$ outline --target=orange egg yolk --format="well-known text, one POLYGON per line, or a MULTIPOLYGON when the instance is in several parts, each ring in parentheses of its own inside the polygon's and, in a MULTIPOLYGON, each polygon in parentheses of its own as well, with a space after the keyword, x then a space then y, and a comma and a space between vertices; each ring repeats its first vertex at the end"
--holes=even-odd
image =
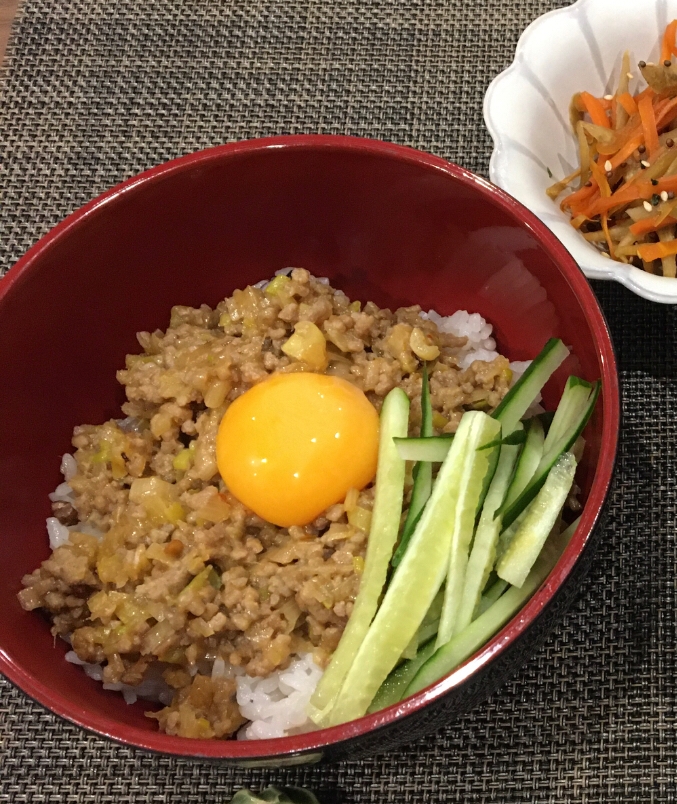
POLYGON ((336 377, 310 373, 279 374, 251 388, 229 406, 220 424, 217 439, 217 462, 220 473, 229 490, 245 505, 263 519, 282 527, 309 524, 331 505, 343 501, 350 488, 362 489, 374 478, 377 464, 379 417, 364 393, 347 381, 336 377))

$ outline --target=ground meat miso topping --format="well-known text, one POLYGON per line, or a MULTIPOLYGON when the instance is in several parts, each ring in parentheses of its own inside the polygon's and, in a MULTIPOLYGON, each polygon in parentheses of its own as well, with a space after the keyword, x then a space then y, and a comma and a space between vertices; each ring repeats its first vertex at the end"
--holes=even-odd
POLYGON ((165 732, 188 737, 215 738, 231 737, 244 722, 235 700, 235 680, 227 676, 211 678, 216 658, 258 677, 286 667, 294 653, 311 652, 319 666, 326 666, 339 641, 359 589, 373 499, 372 487, 353 491, 306 527, 279 528, 258 518, 229 493, 216 470, 215 443, 218 425, 229 403, 275 372, 314 371, 337 375, 357 385, 379 411, 384 396, 397 385, 411 398, 413 435, 420 420, 421 368, 428 361, 435 432, 454 432, 465 409, 494 410, 508 389, 512 373, 504 356, 461 369, 458 360, 466 339, 443 333, 415 306, 392 311, 356 302, 300 268, 277 278, 267 286, 237 290, 215 308, 173 307, 168 330, 138 333, 142 353, 128 356, 118 378, 127 393, 123 419, 76 427, 72 441, 77 470, 70 480, 72 502, 56 501, 53 513, 71 534, 24 582, 19 598, 25 610, 42 609, 50 616, 53 633, 68 639, 80 660, 103 666, 103 681, 137 685, 150 673, 159 674, 175 692, 172 704, 152 714, 165 732))

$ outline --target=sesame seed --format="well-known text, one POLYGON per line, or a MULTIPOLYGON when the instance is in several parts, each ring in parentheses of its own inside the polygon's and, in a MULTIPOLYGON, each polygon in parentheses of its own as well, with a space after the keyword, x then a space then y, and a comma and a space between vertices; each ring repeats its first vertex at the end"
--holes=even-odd
POLYGON ((632 73, 628 72, 627 74, 626 72, 626 77, 630 80, 632 80, 634 77, 632 73))
POLYGON ((608 101, 614 100, 613 99, 614 96, 610 94, 606 95, 605 94, 604 99, 608 101))
POLYGON ((601 256, 602 256, 606 258, 610 258, 610 254, 604 251, 600 251, 601 256))
POLYGON ((643 60, 638 62, 638 66, 641 68, 643 68, 647 66, 645 60, 644 62, 643 60))
POLYGON ((668 198, 669 200, 673 200, 675 197, 675 195, 673 191, 668 191, 668 198))
POLYGON ((656 65, 652 62, 646 62, 646 66, 649 66, 652 67, 656 65))
POLYGON ((637 149, 640 154, 642 154, 646 151, 646 147, 644 144, 640 144, 637 149))
POLYGON ((652 206, 648 201, 644 201, 643 204, 644 209, 648 212, 651 212, 652 210, 652 206))
POLYGON ((668 138, 665 143, 668 148, 672 148, 674 145, 674 141, 672 138, 668 138))
POLYGON ((671 65, 671 60, 667 59, 669 60, 664 60, 663 65, 666 67, 670 67, 671 65))
POLYGON ((651 180, 651 184, 654 186, 657 186, 659 182, 658 181, 658 180, 652 178, 651 180))
POLYGON ((590 187, 592 186, 592 182, 591 181, 587 181, 585 184, 586 187, 590 187))
POLYGON ((665 190, 661 192, 660 197, 663 202, 666 202, 668 199, 668 194, 665 190))
POLYGON ((641 164, 644 168, 648 168, 650 165, 649 161, 643 160, 642 159, 641 164))
POLYGON ((610 172, 612 170, 613 166, 610 160, 607 160, 604 165, 604 168, 606 172, 610 172))

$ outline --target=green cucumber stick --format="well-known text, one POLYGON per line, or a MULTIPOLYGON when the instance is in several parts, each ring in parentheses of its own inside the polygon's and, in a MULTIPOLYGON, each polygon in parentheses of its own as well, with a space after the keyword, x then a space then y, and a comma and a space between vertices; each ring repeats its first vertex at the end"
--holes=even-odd
POLYGON ((401 660, 411 660, 416 656, 421 646, 437 635, 444 597, 444 590, 440 590, 434 599, 424 618, 411 641, 405 650, 402 655, 401 660))
POLYGON ((568 349, 560 339, 551 338, 546 344, 515 384, 506 395, 492 415, 501 422, 504 437, 510 434, 515 428, 546 383, 570 353, 568 349))
POLYGON ((399 457, 392 438, 407 435, 410 403, 403 389, 395 388, 386 396, 381 410, 378 460, 373 511, 364 568, 358 593, 351 616, 331 660, 311 699, 310 706, 311 717, 321 720, 323 711, 332 705, 374 617, 385 583, 389 564, 398 535, 402 511, 405 473, 405 461, 399 457))
POLYGON ((538 417, 534 417, 527 422, 527 432, 525 444, 516 466, 514 474, 507 492, 505 496, 504 507, 509 507, 519 496, 534 476, 543 454, 545 435, 543 425, 538 417))
MULTIPOLYGON (((432 490, 432 462, 421 460, 416 463, 413 472, 414 481, 408 513, 402 532, 399 544, 392 558, 392 566, 397 567, 405 553, 416 524, 432 490)), ((421 406, 421 420, 420 437, 429 437, 433 436, 432 411, 427 364, 424 363, 422 375, 421 406)))
POLYGON ((467 568, 470 547, 475 529, 476 515, 487 486, 487 474, 496 468, 496 453, 501 448, 481 449, 481 447, 497 438, 500 432, 500 423, 492 418, 490 424, 485 422, 485 433, 491 433, 490 437, 477 442, 474 454, 468 454, 463 468, 463 474, 460 480, 459 499, 451 525, 451 539, 444 601, 437 638, 436 646, 439 647, 449 641, 455 632, 458 615, 460 609, 467 568))
POLYGON ((560 457, 550 471, 544 484, 533 501, 527 509, 526 515, 512 539, 505 553, 497 564, 496 571, 499 576, 514 586, 521 587, 538 556, 549 534, 557 522, 572 486, 576 467, 576 461, 573 455, 567 452, 560 457))
POLYGON ((395 666, 429 609, 446 575, 452 531, 448 523, 453 522, 463 490, 461 482, 468 460, 476 467, 467 479, 473 488, 480 486, 488 464, 488 452, 476 449, 496 436, 500 425, 481 411, 471 411, 463 416, 450 450, 440 469, 429 500, 423 511, 402 561, 394 573, 378 611, 350 668, 326 725, 334 725, 352 720, 364 714, 382 683, 395 666))
POLYGON ((405 662, 392 671, 381 686, 368 709, 368 713, 376 712, 398 702, 402 699, 404 692, 415 676, 418 671, 434 652, 435 648, 435 639, 430 639, 421 646, 413 658, 405 662))
POLYGON ((483 614, 509 587, 508 583, 502 579, 498 578, 482 595, 476 611, 476 616, 483 614))
POLYGON ((407 697, 434 683, 452 671, 481 648, 515 616, 546 579, 555 566, 580 522, 580 517, 561 534, 551 536, 544 546, 538 558, 521 588, 511 587, 496 600, 489 608, 447 644, 435 652, 431 658, 423 665, 405 691, 402 697, 407 697))
POLYGON ((575 377, 570 377, 567 383, 544 443, 543 455, 534 475, 518 498, 509 506, 502 506, 501 512, 504 526, 509 527, 536 496, 543 485, 553 466, 562 454, 570 450, 578 439, 594 409, 601 385, 599 381, 592 384, 575 377))
POLYGON ((501 527, 501 518, 496 516, 496 512, 500 507, 508 490, 520 450, 519 446, 504 445, 501 448, 498 464, 485 499, 468 561, 458 614, 453 630, 452 636, 467 627, 473 619, 485 584, 493 567, 496 556, 496 547, 501 527))
MULTIPOLYGON (((492 415, 501 423, 502 431, 502 438, 509 438, 552 375, 570 354, 569 350, 560 339, 551 338, 506 395, 492 415)), ((488 471, 480 501, 483 501, 496 468, 499 455, 498 451, 493 451, 493 458, 488 471)))

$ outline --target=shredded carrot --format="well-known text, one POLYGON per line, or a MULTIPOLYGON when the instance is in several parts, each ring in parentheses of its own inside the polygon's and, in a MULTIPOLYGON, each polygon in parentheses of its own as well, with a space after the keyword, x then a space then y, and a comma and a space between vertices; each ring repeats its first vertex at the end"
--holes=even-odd
POLYGON ((591 185, 589 186, 584 186, 563 199, 560 206, 562 210, 585 201, 589 201, 590 197, 594 195, 597 189, 591 185))
POLYGON ((652 97, 656 96, 654 90, 650 87, 646 87, 645 89, 634 96, 636 102, 647 96, 652 97))
POLYGON ((582 92, 580 95, 581 100, 593 123, 600 126, 610 128, 611 124, 603 104, 599 99, 587 92, 582 92))
POLYGON ((666 28, 662 42, 661 51, 661 61, 670 60, 672 54, 675 53, 675 47, 677 31, 677 19, 669 23, 666 28))
POLYGON ((677 98, 674 98, 664 103, 659 109, 656 115, 656 125, 658 129, 666 125, 677 113, 677 98))
POLYGON ((617 98, 618 103, 619 103, 627 113, 630 116, 634 115, 638 113, 638 108, 634 98, 630 94, 629 92, 621 93, 617 98))
POLYGON ((629 90, 630 64, 628 51, 624 55, 615 92, 599 98, 587 91, 577 92, 570 102, 572 125, 578 146, 580 183, 574 192, 571 184, 576 173, 548 187, 547 194, 554 201, 566 191, 571 193, 560 201, 560 208, 569 215, 572 226, 614 260, 640 266, 646 271, 669 277, 677 277, 677 151, 673 138, 677 143, 677 93, 674 80, 677 55, 677 18, 666 27, 661 43, 661 62, 651 65, 640 62, 640 70, 650 85, 633 95, 629 90), (647 238, 659 241, 646 243, 647 238))
POLYGON ((637 250, 640 258, 648 263, 668 256, 677 254, 677 240, 656 243, 639 245, 637 250))
POLYGON ((629 231, 634 235, 639 236, 677 223, 677 218, 670 216, 664 217, 658 216, 651 216, 640 220, 634 223, 629 227, 629 231))
POLYGON ((589 208, 600 201, 600 196, 599 187, 593 186, 594 191, 591 197, 587 200, 580 201, 578 204, 571 205, 569 209, 572 216, 578 218, 582 216, 586 219, 590 220, 591 216, 589 213, 589 208))
POLYGON ((638 110, 640 115, 645 143, 648 150, 650 159, 654 157, 659 146, 659 141, 654 110, 653 102, 651 98, 645 97, 638 102, 638 110))
POLYGON ((637 133, 634 137, 628 140, 623 147, 614 154, 610 159, 612 166, 614 169, 618 167, 631 156, 638 147, 644 143, 644 135, 641 133, 637 133))
POLYGON ((669 192, 677 192, 677 175, 660 178, 657 184, 653 186, 650 182, 640 181, 626 185, 618 190, 609 197, 596 200, 585 209, 585 214, 592 218, 616 207, 624 206, 634 201, 648 200, 664 191, 669 192))

